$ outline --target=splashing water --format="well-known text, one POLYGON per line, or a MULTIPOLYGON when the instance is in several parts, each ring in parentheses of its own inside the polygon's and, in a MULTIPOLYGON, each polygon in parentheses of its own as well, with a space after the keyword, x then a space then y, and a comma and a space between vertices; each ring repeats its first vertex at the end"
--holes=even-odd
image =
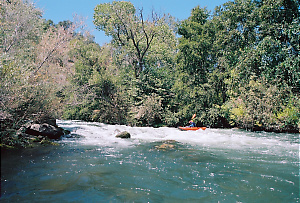
POLYGON ((180 131, 175 128, 167 128, 133 127, 76 121, 58 121, 59 126, 71 131, 71 135, 60 140, 60 146, 42 148, 38 153, 33 150, 10 156, 1 162, 1 201, 35 201, 122 202, 270 202, 299 202, 299 134, 254 133, 235 129, 210 129, 190 132, 180 131), (131 135, 131 139, 124 139, 116 138, 115 135, 123 131, 128 131, 131 135))

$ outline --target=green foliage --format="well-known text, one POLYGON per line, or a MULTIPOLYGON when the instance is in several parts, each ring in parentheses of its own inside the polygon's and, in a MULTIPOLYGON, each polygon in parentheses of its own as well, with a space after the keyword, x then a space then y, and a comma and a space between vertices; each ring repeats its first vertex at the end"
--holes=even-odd
POLYGON ((163 113, 162 102, 160 97, 154 93, 152 93, 152 94, 143 98, 143 103, 140 105, 133 108, 133 113, 135 114, 133 124, 145 126, 153 126, 158 125, 162 123, 162 117, 163 113))
POLYGON ((299 102, 296 102, 296 98, 291 91, 287 87, 283 89, 276 86, 271 86, 264 82, 266 81, 256 82, 251 80, 249 84, 244 88, 241 89, 241 95, 237 98, 233 98, 223 105, 223 112, 224 114, 230 122, 230 124, 252 130, 263 130, 282 131, 286 130, 297 131, 299 119, 299 102))
POLYGON ((178 29, 178 33, 183 36, 179 40, 179 52, 178 57, 179 65, 180 69, 186 72, 190 75, 190 80, 193 80, 194 84, 192 85, 196 85, 207 82, 207 72, 209 68, 210 54, 211 49, 210 48, 214 34, 210 25, 210 23, 206 23, 208 19, 209 14, 206 9, 202 9, 198 6, 192 10, 192 13, 189 19, 182 21, 178 29))
MULTIPOLYGON (((145 19, 143 9, 136 9, 131 2, 119 1, 100 4, 95 7, 94 22, 97 28, 112 37, 112 42, 102 46, 95 43, 92 36, 86 33, 76 33, 76 22, 62 21, 56 25, 50 20, 41 19, 41 12, 30 4, 17 0, 12 5, 6 1, 1 4, 0 51, 0 119, 14 120, 12 125, 1 124, 1 142, 8 145, 19 142, 10 131, 2 131, 5 128, 17 128, 26 120, 44 116, 54 116, 66 119, 75 119, 116 124, 126 124, 144 126, 171 126, 186 125, 194 113, 198 114, 194 120, 198 126, 223 127, 240 127, 251 130, 261 130, 281 132, 299 132, 300 124, 300 58, 299 54, 300 26, 299 1, 274 0, 266 1, 242 0, 230 1, 218 7, 211 14, 206 8, 194 7, 190 17, 176 24, 174 18, 169 15, 158 16, 153 10, 151 17, 145 19)), ((19 140, 21 145, 25 144, 19 140)))
POLYGON ((293 1, 287 2, 282 0, 274 1, 246 1, 236 0, 232 2, 228 2, 216 8, 211 18, 206 15, 207 11, 198 7, 194 8, 189 18, 181 22, 178 29, 179 37, 178 70, 177 80, 173 87, 176 94, 175 99, 179 107, 177 111, 181 116, 187 118, 191 111, 195 111, 200 115, 198 119, 199 123, 217 127, 222 127, 230 125, 237 126, 253 130, 267 130, 282 131, 286 130, 297 131, 298 114, 294 108, 288 106, 287 101, 293 98, 299 98, 299 78, 300 74, 299 63, 299 1, 293 1), (203 93, 205 98, 201 97, 203 93))
POLYGON ((127 101, 122 89, 118 84, 120 82, 115 76, 118 71, 112 62, 111 47, 107 46, 101 47, 93 41, 90 41, 83 37, 80 37, 72 42, 76 45, 68 54, 73 57, 74 63, 74 73, 72 78, 70 78, 70 82, 71 82, 65 90, 67 104, 62 118, 69 119, 77 119, 89 121, 94 121, 108 123, 115 123, 122 124, 126 123, 128 108, 127 101))
MULTIPOLYGON (((161 48, 169 48, 171 43, 175 44, 175 36, 174 32, 168 28, 173 19, 166 15, 164 17, 160 17, 154 12, 152 12, 152 16, 146 20, 143 15, 143 9, 136 10, 132 3, 123 1, 114 1, 111 3, 106 3, 100 4, 95 7, 94 19, 94 23, 97 29, 102 30, 108 35, 112 37, 112 44, 122 52, 130 59, 126 62, 133 68, 136 78, 138 79, 142 71, 149 63, 146 62, 147 55, 153 51, 151 48, 153 44, 158 45, 158 54, 153 57, 164 58, 170 56, 168 55, 159 56, 159 54, 163 54, 165 49, 161 48), (158 44, 162 42, 162 46, 158 44)), ((174 49, 170 50, 174 52, 174 49)), ((160 63, 158 61, 154 63, 160 63)))
POLYGON ((38 122, 47 117, 55 117, 59 116, 62 108, 62 100, 64 96, 61 91, 66 83, 67 73, 71 68, 64 54, 69 51, 68 40, 74 36, 70 33, 72 28, 63 28, 58 25, 54 25, 52 21, 46 22, 42 18, 42 12, 27 1, 16 0, 12 2, 6 1, 1 2, 0 11, 1 24, 0 31, 0 92, 1 96, 0 101, 1 142, 5 148, 8 145, 22 146, 29 145, 22 138, 13 136, 16 131, 29 120, 38 122))
POLYGON ((51 107, 53 92, 52 85, 43 81, 49 75, 44 75, 44 77, 38 74, 34 74, 33 68, 34 69, 38 60, 38 54, 36 50, 44 33, 42 27, 43 21, 41 18, 41 12, 33 7, 32 4, 26 3, 17 0, 13 3, 3 2, 1 5, 1 15, 0 42, 1 46, 0 59, 0 92, 1 96, 0 103, 1 105, 0 114, 5 114, 12 119, 14 123, 13 128, 17 128, 27 119, 34 119, 42 115, 50 115, 54 114, 55 108, 51 107))
POLYGON ((104 30, 107 36, 111 36, 115 39, 119 39, 117 38, 125 36, 129 33, 126 33, 126 24, 122 23, 125 22, 129 25, 131 24, 129 23, 135 23, 136 19, 135 12, 136 14, 136 10, 132 3, 123 1, 119 2, 118 1, 114 1, 111 3, 105 3, 97 5, 94 10, 95 11, 94 16, 94 23, 97 27, 100 30, 104 30))
POLYGON ((299 99, 298 99, 294 97, 290 97, 290 99, 287 106, 285 106, 282 110, 277 113, 277 118, 282 124, 283 122, 284 127, 298 127, 299 129, 300 119, 300 104, 299 99))

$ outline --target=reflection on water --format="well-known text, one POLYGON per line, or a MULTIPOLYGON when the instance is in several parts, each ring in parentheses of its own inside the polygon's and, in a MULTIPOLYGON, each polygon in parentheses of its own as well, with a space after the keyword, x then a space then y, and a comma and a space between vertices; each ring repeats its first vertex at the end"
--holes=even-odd
POLYGON ((59 125, 72 131, 72 135, 57 142, 62 145, 43 147, 39 150, 34 149, 26 150, 13 154, 2 155, 1 164, 1 201, 6 202, 22 201, 27 202, 141 202, 269 202, 299 202, 299 134, 253 133, 237 130, 208 129, 204 131, 188 132, 183 132, 173 128, 142 128, 75 121, 59 121, 59 125), (116 133, 127 130, 132 138, 126 140, 115 138, 116 133), (163 149, 167 144, 172 145, 163 149))

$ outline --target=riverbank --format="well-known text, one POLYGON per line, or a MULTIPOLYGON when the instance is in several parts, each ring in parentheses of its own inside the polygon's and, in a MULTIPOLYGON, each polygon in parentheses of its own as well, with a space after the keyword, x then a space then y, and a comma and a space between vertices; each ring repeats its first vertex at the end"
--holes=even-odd
POLYGON ((240 127, 238 128, 241 129, 253 132, 266 132, 283 133, 300 133, 300 129, 293 126, 281 126, 277 125, 269 126, 261 126, 257 125, 249 127, 250 126, 244 125, 246 126, 240 127))
POLYGON ((39 120, 22 122, 24 123, 15 127, 12 123, 17 123, 8 119, 0 121, 1 126, 0 130, 1 140, 1 151, 6 150, 10 150, 24 148, 34 148, 41 145, 58 145, 54 140, 58 140, 63 135, 70 133, 70 132, 60 127, 56 124, 56 119, 50 118, 44 119, 39 120))

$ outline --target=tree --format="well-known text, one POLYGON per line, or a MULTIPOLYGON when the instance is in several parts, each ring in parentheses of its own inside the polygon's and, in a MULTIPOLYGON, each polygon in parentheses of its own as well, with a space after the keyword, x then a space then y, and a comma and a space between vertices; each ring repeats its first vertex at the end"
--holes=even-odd
POLYGON ((101 4, 95 7, 94 20, 94 24, 96 25, 97 29, 105 31, 106 35, 112 36, 113 42, 117 47, 121 47, 126 50, 126 52, 132 60, 132 65, 135 73, 135 77, 138 78, 145 66, 144 59, 154 39, 158 35, 159 26, 164 23, 164 19, 158 17, 156 13, 152 12, 151 19, 145 20, 143 13, 143 9, 136 10, 132 3, 123 1, 118 2, 114 1, 111 3, 107 3, 101 4))
POLYGON ((73 36, 71 29, 75 27, 66 29, 60 26, 56 26, 50 21, 45 23, 40 10, 35 8, 34 5, 26 1, 17 0, 10 2, 6 1, 2 3, 0 8, 1 16, 0 39, 1 48, 0 57, 0 90, 1 94, 0 103, 1 107, 0 114, 4 113, 9 115, 14 121, 15 126, 23 122, 27 119, 35 119, 41 115, 47 115, 51 116, 57 113, 57 109, 60 109, 60 99, 57 99, 56 94, 66 83, 67 74, 65 70, 70 67, 66 59, 69 43, 73 36))
POLYGON ((223 29, 219 29, 219 33, 224 33, 224 35, 218 34, 218 44, 223 41, 225 50, 231 47, 230 52, 224 53, 228 65, 227 71, 229 76, 227 80, 228 89, 227 94, 231 97, 224 103, 223 107, 230 103, 235 103, 235 107, 231 109, 231 118, 238 118, 239 125, 252 129, 259 128, 265 130, 279 128, 285 128, 293 131, 297 126, 297 120, 292 117, 298 114, 299 110, 294 98, 299 97, 299 79, 300 75, 299 62, 299 1, 272 0, 270 1, 238 1, 225 3, 222 8, 220 7, 217 13, 223 29), (284 124, 278 117, 282 111, 287 115, 284 119, 289 120, 288 124, 284 124), (237 39, 233 41, 230 39, 237 39))
POLYGON ((66 96, 64 100, 65 105, 63 117, 66 119, 79 119, 89 121, 94 121, 107 123, 122 124, 126 123, 128 109, 127 104, 127 98, 125 95, 126 91, 123 91, 123 87, 119 84, 117 70, 112 57, 113 53, 110 43, 101 47, 96 43, 87 37, 81 36, 77 36, 77 38, 72 40, 74 47, 70 50, 69 55, 74 63, 74 71, 71 77, 69 78, 70 84, 64 89, 63 94, 66 96))
POLYGON ((171 88, 175 94, 172 104, 174 106, 178 106, 176 112, 181 122, 185 122, 196 112, 202 115, 214 102, 212 99, 212 89, 208 87, 207 83, 214 64, 213 52, 212 45, 214 41, 215 35, 214 25, 210 23, 209 12, 206 8, 201 8, 198 6, 192 10, 191 15, 188 19, 181 21, 178 27, 178 32, 181 36, 179 40, 177 59, 177 67, 175 85, 171 88))
MULTIPOLYGON (((49 61, 54 58, 55 54, 57 56, 61 56, 66 55, 68 49, 67 49, 69 41, 72 39, 74 30, 74 26, 71 27, 66 29, 62 26, 61 26, 57 28, 51 27, 44 33, 40 42, 37 48, 38 54, 38 58, 36 67, 33 73, 35 74, 49 61)), ((60 62, 61 66, 63 66, 62 64, 62 60, 57 57, 60 62)))
POLYGON ((1 94, 0 103, 1 107, 0 112, 2 113, 9 114, 14 121, 15 126, 20 121, 30 115, 36 110, 39 111, 44 103, 39 101, 40 97, 37 93, 37 89, 40 87, 35 87, 34 85, 30 84, 28 78, 34 66, 35 57, 35 52, 34 50, 42 34, 40 29, 42 24, 41 13, 38 9, 35 9, 33 5, 28 3, 24 3, 20 0, 17 0, 12 2, 2 1, 0 10, 1 14, 0 39, 0 90, 1 94), (38 103, 42 106, 37 106, 38 103))
POLYGON ((213 41, 213 30, 205 23, 208 21, 209 13, 205 8, 203 9, 198 6, 193 9, 190 16, 187 20, 183 20, 180 24, 178 30, 178 34, 182 36, 179 40, 179 46, 178 60, 180 64, 180 69, 189 74, 193 81, 194 85, 201 84, 207 82, 207 74, 209 69, 210 55, 211 45, 213 41))
POLYGON ((0 48, 3 53, 12 53, 18 51, 22 48, 26 50, 30 44, 32 42, 36 40, 38 36, 40 27, 42 22, 41 16, 42 14, 40 10, 34 8, 33 4, 24 4, 22 0, 16 0, 12 2, 7 1, 3 1, 0 8, 1 16, 0 14, 1 19, 0 38, 0 48), (33 32, 37 35, 32 35, 33 32))
POLYGON ((245 0, 235 0, 216 7, 214 14, 209 18, 207 12, 199 7, 194 8, 189 18, 181 22, 178 29, 180 35, 179 46, 177 79, 172 89, 176 94, 174 101, 179 106, 178 113, 181 117, 188 118, 191 110, 196 111, 202 116, 197 121, 203 121, 212 126, 221 126, 220 122, 224 124, 237 114, 240 119, 238 124, 253 130, 257 124, 263 129, 272 128, 272 124, 282 125, 281 121, 276 120, 276 115, 283 114, 282 118, 287 118, 291 130, 296 126, 298 121, 294 116, 298 114, 296 98, 299 97, 300 76, 299 53, 299 1, 291 0, 269 0, 265 1, 245 0), (245 105, 232 108, 229 115, 223 111, 229 103, 241 104, 245 105), (286 95, 281 97, 275 97, 279 94, 286 95), (272 107, 275 100, 277 104, 272 107), (242 110, 243 114, 239 115, 242 110))

